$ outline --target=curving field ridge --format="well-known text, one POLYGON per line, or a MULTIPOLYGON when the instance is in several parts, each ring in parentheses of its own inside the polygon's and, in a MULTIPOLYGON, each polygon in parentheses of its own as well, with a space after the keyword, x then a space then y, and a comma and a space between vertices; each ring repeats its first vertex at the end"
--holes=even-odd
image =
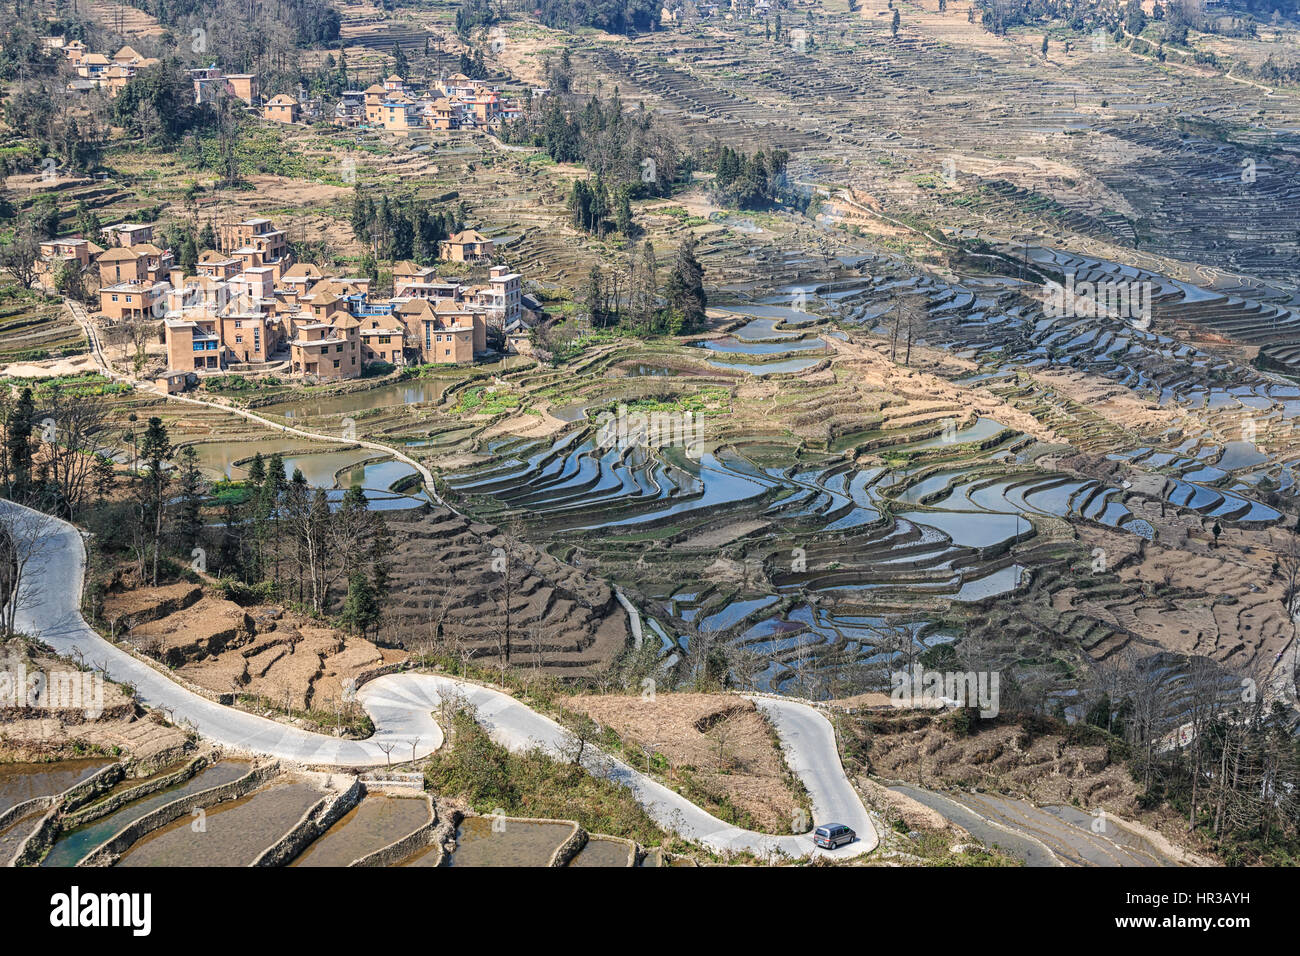
MULTIPOLYGON (((218 704, 180 686, 164 674, 106 641, 85 622, 79 611, 85 556, 78 529, 59 519, 30 512, 45 523, 46 536, 31 557, 18 612, 18 628, 37 637, 63 655, 77 656, 104 670, 111 680, 134 685, 143 704, 167 711, 176 722, 187 721, 204 737, 232 749, 319 766, 375 766, 389 763, 388 745, 401 761, 427 755, 443 744, 443 733, 431 714, 446 694, 463 695, 476 709, 477 717, 499 743, 515 751, 539 745, 554 755, 563 749, 569 733, 557 723, 499 691, 457 679, 427 674, 398 674, 379 677, 358 690, 358 699, 374 721, 376 732, 368 741, 343 740, 301 730, 218 704)), ((749 852, 763 857, 823 855, 846 860, 873 851, 879 839, 862 804, 840 765, 833 729, 825 717, 808 705, 777 697, 752 698, 775 725, 789 764, 808 790, 817 822, 843 822, 858 831, 859 841, 829 853, 814 848, 808 835, 776 837, 743 830, 717 819, 673 791, 623 763, 594 751, 584 764, 625 785, 660 825, 717 852, 749 852)), ((0 507, 11 512, 22 507, 4 500, 0 507)))

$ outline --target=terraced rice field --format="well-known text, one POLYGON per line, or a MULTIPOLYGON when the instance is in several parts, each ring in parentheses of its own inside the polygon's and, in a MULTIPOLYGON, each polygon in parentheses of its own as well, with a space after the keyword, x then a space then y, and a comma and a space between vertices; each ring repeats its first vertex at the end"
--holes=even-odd
POLYGON ((313 842, 292 862, 291 866, 347 866, 353 861, 391 844, 411 833, 430 819, 428 803, 423 798, 390 797, 376 794, 367 796, 328 830, 313 842))
POLYGON ((76 354, 86 351, 85 335, 58 299, 45 297, 35 293, 20 294, 13 285, 0 288, 0 363, 38 360, 76 354))
MULTIPOLYGON (((125 804, 116 810, 80 827, 61 833, 40 865, 48 867, 74 866, 84 857, 135 821, 163 805, 187 796, 234 780, 248 772, 249 766, 246 762, 227 760, 206 767, 184 782, 125 804)), ((140 781, 128 780, 122 783, 127 787, 139 785, 140 781)))
POLYGON ((194 830, 195 821, 188 815, 145 836, 123 854, 117 865, 127 867, 146 866, 247 866, 288 831, 324 794, 308 781, 282 776, 245 797, 219 804, 206 811, 202 819, 203 830, 194 830))
POLYGON ((456 848, 447 861, 448 866, 545 866, 560 846, 573 833, 573 826, 566 824, 507 820, 503 822, 486 817, 466 817, 456 831, 456 848))
POLYGON ((105 759, 78 759, 61 761, 55 764, 33 763, 16 763, 0 764, 0 814, 30 799, 61 793, 113 762, 105 759))

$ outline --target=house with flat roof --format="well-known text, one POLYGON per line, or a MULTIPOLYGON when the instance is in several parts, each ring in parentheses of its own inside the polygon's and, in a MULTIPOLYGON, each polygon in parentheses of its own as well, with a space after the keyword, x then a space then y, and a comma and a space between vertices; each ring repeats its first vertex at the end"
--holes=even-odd
POLYGON ((128 223, 119 224, 105 227, 100 231, 110 245, 117 246, 130 246, 135 244, 152 242, 154 228, 151 224, 128 223))

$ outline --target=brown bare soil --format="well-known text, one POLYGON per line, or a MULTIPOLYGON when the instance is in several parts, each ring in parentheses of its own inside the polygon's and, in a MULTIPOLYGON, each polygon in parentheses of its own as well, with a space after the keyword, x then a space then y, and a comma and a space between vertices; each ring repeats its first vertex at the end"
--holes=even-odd
POLYGON ((682 693, 657 695, 652 699, 622 695, 579 696, 566 701, 567 706, 589 716, 599 724, 614 730, 629 748, 631 760, 646 747, 668 759, 670 781, 689 783, 688 794, 701 795, 714 804, 729 803, 764 831, 786 833, 802 804, 791 788, 790 777, 768 722, 751 701, 725 694, 682 693))
POLYGON ((872 805, 893 810, 917 830, 935 826, 927 808, 913 802, 892 804, 865 775, 914 784, 931 789, 959 789, 998 792, 1041 806, 1072 805, 1088 811, 1101 809, 1128 822, 1174 857, 1184 857, 1194 865, 1213 865, 1213 859, 1201 841, 1188 833, 1186 819, 1165 805, 1155 810, 1143 810, 1136 800, 1142 788, 1118 757, 1112 755, 1103 732, 1090 727, 1072 727, 1067 734, 1025 726, 1008 716, 978 725, 969 736, 955 731, 951 715, 883 707, 845 720, 839 725, 846 770, 872 805), (1198 855, 1188 854, 1189 845, 1198 855))
POLYGON ((1074 744, 1060 734, 1032 734, 1017 723, 1001 722, 981 727, 969 737, 954 733, 947 715, 932 715, 924 712, 889 710, 845 722, 850 747, 865 747, 866 768, 874 776, 910 782, 933 788, 958 787, 1011 792, 1039 804, 1076 804, 1085 808, 1102 807, 1118 815, 1136 816, 1136 798, 1139 788, 1125 767, 1112 761, 1105 744, 1074 744))
MULTIPOLYGON (((173 759, 188 746, 186 733, 150 715, 142 716, 127 692, 115 683, 103 681, 103 699, 91 702, 102 711, 96 716, 87 717, 83 708, 10 707, 8 700, 0 708, 0 762, 24 762, 63 759, 84 756, 89 752, 112 755, 127 754, 139 761, 152 764, 173 759)), ((13 641, 0 646, 0 665, 14 675, 24 667, 27 675, 44 674, 49 686, 54 686, 59 673, 80 670, 72 664, 51 655, 35 652, 23 642, 13 641)))
MULTIPOLYGON (((455 515, 443 508, 390 515, 388 523, 397 544, 393 556, 393 586, 388 633, 414 653, 430 652, 493 664, 504 651, 506 594, 502 589, 503 574, 493 568, 494 556, 508 544, 501 529, 455 515)), ((514 585, 509 594, 512 666, 576 677, 605 665, 628 644, 628 617, 604 580, 566 564, 538 548, 518 542, 514 585)))
POLYGON ((347 635, 274 605, 245 608, 196 586, 183 583, 155 588, 141 588, 112 593, 105 600, 104 618, 125 629, 127 638, 139 650, 173 667, 180 677, 217 694, 239 694, 297 710, 330 708, 344 699, 343 683, 379 666, 406 657, 402 651, 384 651, 362 638, 347 635))

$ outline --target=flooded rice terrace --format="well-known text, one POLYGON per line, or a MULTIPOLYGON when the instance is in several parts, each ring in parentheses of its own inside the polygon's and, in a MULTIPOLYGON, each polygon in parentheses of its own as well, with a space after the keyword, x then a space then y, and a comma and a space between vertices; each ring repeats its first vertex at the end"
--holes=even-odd
POLYGON ((373 794, 365 797, 326 832, 314 841, 292 862, 290 866, 347 866, 353 861, 390 845, 428 822, 431 817, 428 802, 422 797, 395 797, 373 794))
POLYGON ((501 866, 546 866, 556 851, 573 834, 573 826, 561 823, 545 823, 466 816, 456 830, 456 848, 445 865, 466 867, 501 866))
POLYGON ((111 760, 99 758, 69 760, 47 763, 0 763, 0 814, 30 799, 59 794, 91 776, 97 771, 111 764, 111 760))
MULTIPOLYGON (((1283 293, 1262 287, 1202 287, 1125 266, 1045 248, 1029 248, 1028 264, 1074 282, 1149 282, 1151 320, 1050 313, 1028 280, 994 276, 947 281, 930 275, 902 275, 889 258, 864 256, 832 262, 824 279, 804 274, 814 260, 787 254, 769 293, 750 289, 759 300, 722 306, 715 333, 669 351, 622 347, 563 371, 517 364, 497 381, 562 424, 526 435, 447 413, 446 381, 408 382, 268 406, 262 412, 324 432, 359 414, 366 434, 402 448, 440 473, 452 506, 495 525, 519 520, 525 535, 576 566, 616 580, 633 598, 666 659, 683 656, 702 633, 763 658, 752 677, 756 688, 824 697, 844 670, 877 668, 904 632, 919 650, 951 641, 969 619, 1043 581, 1042 560, 1061 560, 1062 528, 1091 528, 1152 542, 1167 514, 1210 525, 1258 528, 1279 520, 1278 498, 1294 495, 1300 387, 1165 334, 1168 324, 1243 337, 1295 327, 1295 348, 1263 346, 1273 363, 1300 362, 1300 328, 1283 293), (701 448, 602 442, 595 417, 623 402, 656 401, 709 388, 727 391, 728 414, 699 417, 712 430, 701 448), (901 298, 923 313, 913 345, 952 358, 936 394, 907 394, 909 373, 876 383, 881 355, 903 364, 889 347, 890 323, 901 298), (1117 425, 1075 398, 1073 374, 1112 388, 1127 419, 1117 425), (767 384, 766 398, 740 398, 751 383, 767 384)), ((410 466, 365 449, 334 450, 280 438, 198 446, 206 471, 238 478, 252 451, 281 451, 286 465, 333 492, 358 482, 377 508, 405 508, 422 499, 401 494, 414 473, 410 466)), ((1088 623, 1084 648, 1128 638, 1088 623)), ((539 420, 523 414, 521 433, 539 420)))
POLYGON ((211 807, 199 818, 186 815, 165 827, 148 834, 124 852, 117 865, 128 867, 176 866, 248 866, 263 852, 288 832, 307 810, 321 799, 323 792, 309 782, 290 778, 278 779, 246 796, 211 807))
MULTIPOLYGON (((247 773, 251 766, 245 761, 227 760, 202 768, 188 780, 125 804, 116 810, 85 825, 59 834, 53 846, 40 864, 47 867, 75 866, 80 860, 135 821, 166 804, 192 794, 233 781, 247 773)), ((126 779, 106 795, 105 800, 120 790, 126 790, 141 785, 143 780, 126 779)), ((91 803, 84 809, 93 810, 95 803, 91 803)))

